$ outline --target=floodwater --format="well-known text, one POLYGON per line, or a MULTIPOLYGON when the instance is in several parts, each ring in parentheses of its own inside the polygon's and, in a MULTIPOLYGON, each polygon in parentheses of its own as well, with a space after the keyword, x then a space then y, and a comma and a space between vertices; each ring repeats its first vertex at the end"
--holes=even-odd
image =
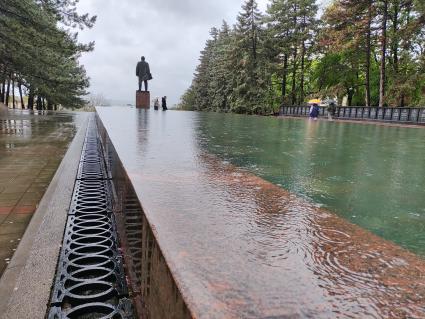
POLYGON ((420 210, 414 210, 415 215, 410 214, 415 206, 411 202, 420 192, 421 174, 419 146, 425 134, 421 130, 334 123, 314 123, 297 120, 183 112, 159 112, 120 108, 99 108, 98 113, 132 182, 148 220, 175 280, 193 315, 200 318, 425 318, 425 259, 393 243, 397 241, 415 251, 422 252, 408 232, 419 231, 423 216, 420 210), (398 198, 397 190, 409 188, 409 196, 400 203, 398 231, 391 242, 365 229, 385 228, 382 237, 396 227, 386 220, 396 209, 386 212, 398 198), (350 200, 350 205, 344 203, 344 196, 350 200), (388 170, 397 176, 386 175, 388 170), (382 199, 386 191, 388 200, 382 199))
POLYGON ((0 108, 0 277, 11 259, 42 197, 57 169, 85 114, 50 112, 33 112, 0 108))

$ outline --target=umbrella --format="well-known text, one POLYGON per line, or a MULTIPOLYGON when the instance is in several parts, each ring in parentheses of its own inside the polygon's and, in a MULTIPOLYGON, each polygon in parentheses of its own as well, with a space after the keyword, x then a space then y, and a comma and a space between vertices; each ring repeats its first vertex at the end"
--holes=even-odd
POLYGON ((311 100, 310 101, 309 99, 308 104, 320 104, 321 102, 321 100, 319 99, 313 99, 311 100))

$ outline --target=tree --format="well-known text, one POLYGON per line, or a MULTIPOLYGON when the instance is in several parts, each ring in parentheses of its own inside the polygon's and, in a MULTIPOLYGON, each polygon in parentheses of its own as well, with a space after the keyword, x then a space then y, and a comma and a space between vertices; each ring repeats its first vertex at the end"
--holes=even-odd
POLYGON ((379 107, 383 107, 385 100, 386 78, 386 65, 387 43, 387 30, 388 8, 388 0, 383 0, 382 16, 381 39, 381 55, 380 72, 380 76, 379 99, 379 107))
POLYGON ((237 17, 237 21, 234 33, 235 41, 232 53, 231 58, 235 67, 232 71, 234 75, 234 87, 231 107, 234 112, 241 113, 257 113, 261 112, 266 85, 261 71, 264 67, 264 61, 263 56, 260 52, 261 41, 260 37, 262 21, 262 16, 258 9, 257 1, 253 0, 246 0, 242 6, 242 10, 237 17))
POLYGON ((260 13, 254 0, 245 0, 232 31, 225 22, 220 30, 214 29, 202 52, 192 85, 182 98, 185 108, 243 113, 270 114, 278 104, 300 105, 304 103, 307 97, 337 97, 340 104, 346 97, 348 105, 411 106, 425 104, 425 3, 421 0, 335 0, 327 6, 321 18, 321 24, 317 20, 317 6, 315 0, 270 0, 265 16, 260 13))
POLYGON ((7 0, 0 3, 0 46, 0 64, 4 70, 1 82, 9 82, 13 78, 19 79, 19 84, 25 87, 29 93, 28 108, 33 109, 34 96, 37 96, 38 106, 52 108, 56 105, 61 104, 67 106, 83 106, 84 100, 80 97, 86 94, 85 89, 88 85, 88 79, 83 68, 78 63, 78 58, 82 52, 87 52, 93 49, 94 43, 80 44, 77 40, 77 34, 72 32, 72 27, 92 27, 96 18, 86 15, 78 15, 76 11, 76 5, 78 1, 64 0, 7 0), (71 27, 66 29, 61 26, 71 27))

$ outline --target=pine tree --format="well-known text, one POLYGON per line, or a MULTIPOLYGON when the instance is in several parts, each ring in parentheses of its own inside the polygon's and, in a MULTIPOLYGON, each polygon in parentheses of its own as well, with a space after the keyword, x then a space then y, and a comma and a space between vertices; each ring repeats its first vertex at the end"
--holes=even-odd
POLYGON ((193 82, 193 87, 195 98, 196 104, 194 109, 199 110, 206 110, 211 109, 210 84, 211 81, 214 76, 212 72, 213 55, 214 51, 214 47, 217 41, 218 31, 216 28, 211 28, 210 34, 212 38, 207 40, 204 50, 201 53, 200 59, 200 63, 196 69, 193 82))
POLYGON ((12 79, 18 79, 19 87, 24 86, 29 95, 28 108, 33 108, 34 95, 38 97, 38 107, 42 107, 42 101, 46 98, 45 108, 60 104, 66 106, 80 106, 84 104, 82 97, 88 85, 88 79, 83 68, 78 63, 79 54, 92 50, 94 43, 80 44, 77 40, 77 34, 72 32, 72 28, 76 26, 81 28, 93 26, 96 17, 90 17, 86 14, 81 16, 76 13, 76 1, 60 0, 45 0, 41 1, 27 0, 7 0, 0 3, 0 39, 0 65, 3 72, 0 81, 4 83, 8 82, 12 79), (59 27, 59 23, 67 25, 71 28, 66 30, 59 27))
POLYGON ((234 62, 235 69, 233 70, 234 74, 234 87, 231 107, 233 111, 240 113, 257 113, 263 102, 264 98, 263 94, 265 89, 264 84, 264 80, 260 76, 260 69, 263 62, 263 57, 259 55, 260 49, 260 36, 262 20, 256 0, 247 0, 242 6, 242 10, 237 17, 237 23, 235 29, 235 44, 231 58, 234 62))
POLYGON ((229 57, 232 44, 232 36, 230 28, 226 21, 224 21, 218 34, 217 41, 215 44, 212 57, 211 74, 213 74, 210 84, 210 91, 209 95, 211 99, 211 106, 213 110, 220 111, 227 111, 229 107, 229 99, 232 88, 232 82, 231 65, 229 57))

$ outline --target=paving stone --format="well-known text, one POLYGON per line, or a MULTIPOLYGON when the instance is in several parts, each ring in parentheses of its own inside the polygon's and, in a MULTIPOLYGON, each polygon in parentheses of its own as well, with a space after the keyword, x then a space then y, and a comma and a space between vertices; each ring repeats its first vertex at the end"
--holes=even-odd
POLYGON ((0 206, 0 215, 7 215, 12 211, 13 207, 14 206, 0 206))
POLYGON ((15 207, 14 208, 12 212, 18 214, 32 214, 36 210, 36 206, 34 205, 19 205, 15 207))
MULTIPOLYGON (((75 134, 73 114, 47 116, 41 115, 36 118, 27 114, 15 111, 0 115, 0 235, 16 239, 22 237, 31 218, 46 190, 69 145, 75 134), (31 134, 27 136, 23 124, 27 128, 31 128, 31 134), (6 134, 3 126, 5 118, 7 124, 6 134), (9 121, 12 117, 13 121, 9 121)), ((0 259, 0 277, 4 269, 4 265, 0 259)), ((0 244, 0 255, 4 253, 6 248, 0 244)), ((12 258, 13 251, 7 250, 5 254, 12 258)))

